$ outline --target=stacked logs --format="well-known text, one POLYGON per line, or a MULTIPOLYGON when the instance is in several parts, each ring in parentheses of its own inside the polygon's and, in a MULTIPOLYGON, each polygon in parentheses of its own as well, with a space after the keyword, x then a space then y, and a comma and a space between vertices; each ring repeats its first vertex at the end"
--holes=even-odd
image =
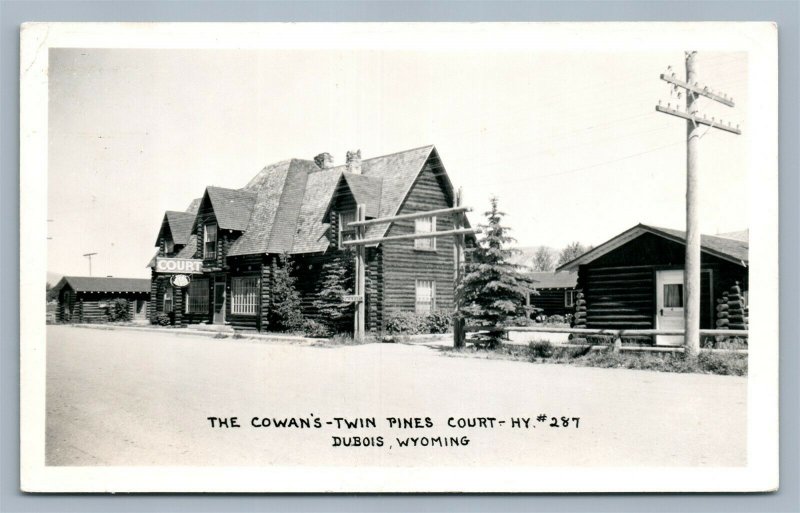
POLYGON ((583 294, 582 290, 578 290, 576 299, 575 304, 575 311, 573 323, 573 327, 578 328, 586 328, 587 324, 587 312, 586 301, 583 294))
POLYGON ((734 330, 748 330, 748 319, 745 309, 744 299, 738 280, 731 288, 727 298, 728 312, 727 310, 728 328, 734 330))
POLYGON ((729 316, 728 318, 729 307, 728 300, 729 302, 728 292, 723 292, 722 297, 717 299, 717 303, 716 310, 717 313, 716 318, 716 329, 729 329, 729 316))

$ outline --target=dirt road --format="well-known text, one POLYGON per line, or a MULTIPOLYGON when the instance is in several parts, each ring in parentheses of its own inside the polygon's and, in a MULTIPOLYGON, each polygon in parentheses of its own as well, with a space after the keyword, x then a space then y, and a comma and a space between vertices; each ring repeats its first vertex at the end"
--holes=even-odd
POLYGON ((48 327, 46 456, 48 465, 352 465, 402 465, 430 463, 440 465, 593 465, 724 466, 745 464, 746 445, 746 378, 559 366, 447 356, 431 346, 381 344, 327 348, 204 337, 53 326, 48 327), (251 427, 251 419, 306 419, 312 428, 251 427), (433 426, 414 429, 388 428, 386 417, 429 417, 433 426), (400 447, 397 438, 459 439, 458 446, 400 447), (494 427, 448 428, 448 418, 494 418, 494 427), (376 426, 336 430, 335 417, 374 419, 376 426), (368 437, 371 447, 334 447, 334 437, 368 437), (238 417, 239 428, 211 428, 208 417, 238 417), (553 417, 580 417, 579 427, 549 427, 553 417), (529 429, 511 427, 511 417, 531 419, 529 429), (547 415, 547 422, 536 422, 539 414, 547 415), (318 417, 322 427, 312 427, 318 417), (376 448, 378 436, 384 444, 376 448))

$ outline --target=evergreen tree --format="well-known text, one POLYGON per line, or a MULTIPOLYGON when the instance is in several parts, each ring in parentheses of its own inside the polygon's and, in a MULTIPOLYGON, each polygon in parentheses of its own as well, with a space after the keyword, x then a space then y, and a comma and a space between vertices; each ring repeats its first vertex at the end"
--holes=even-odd
POLYGON ((288 254, 284 254, 280 258, 274 277, 273 288, 273 304, 270 313, 270 327, 278 331, 292 331, 300 329, 303 323, 300 295, 295 285, 296 278, 293 274, 293 263, 288 254))
MULTIPOLYGON (((521 273, 521 267, 510 262, 516 251, 506 247, 515 240, 506 234, 510 230, 501 224, 504 213, 498 210, 498 199, 491 197, 491 210, 485 213, 488 223, 481 226, 483 234, 476 247, 469 250, 463 278, 458 291, 461 314, 470 326, 500 327, 528 321, 528 315, 533 309, 525 304, 527 295, 534 291, 533 281, 521 273)), ((489 347, 493 348, 500 344, 502 332, 493 331, 486 337, 489 347)))
POLYGON ((334 333, 340 333, 351 329, 354 315, 354 308, 352 303, 346 303, 342 301, 342 296, 352 294, 353 286, 353 256, 351 251, 338 251, 323 265, 321 273, 322 277, 320 288, 317 294, 317 299, 312 303, 319 314, 319 321, 325 325, 334 333))

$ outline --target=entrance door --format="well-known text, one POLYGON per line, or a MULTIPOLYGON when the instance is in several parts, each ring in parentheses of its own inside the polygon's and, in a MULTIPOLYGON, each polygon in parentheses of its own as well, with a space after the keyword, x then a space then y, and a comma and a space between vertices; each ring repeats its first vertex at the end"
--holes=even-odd
POLYGON ((223 324, 225 321, 225 288, 226 286, 225 282, 219 282, 214 284, 214 300, 213 323, 216 324, 223 324))
MULTIPOLYGON (((668 330, 684 330, 684 295, 683 270, 661 270, 656 272, 656 304, 657 308, 656 317, 656 328, 668 330)), ((683 345, 684 337, 680 335, 656 335, 656 345, 683 345)))

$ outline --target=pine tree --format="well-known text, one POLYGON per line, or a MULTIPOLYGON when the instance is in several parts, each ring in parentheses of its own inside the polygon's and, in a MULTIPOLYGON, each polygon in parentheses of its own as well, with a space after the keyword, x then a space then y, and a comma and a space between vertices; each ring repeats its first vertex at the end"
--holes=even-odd
POLYGON ((342 301, 342 296, 352 294, 353 286, 353 257, 351 251, 337 251, 323 266, 321 272, 322 278, 317 298, 312 304, 319 313, 319 321, 324 324, 334 333, 344 332, 352 328, 354 308, 352 303, 346 303, 342 301))
POLYGON ((296 278, 293 274, 293 263, 288 254, 284 254, 280 258, 274 277, 273 288, 273 306, 270 313, 270 327, 278 331, 291 331, 301 329, 303 322, 300 294, 296 288, 296 278))
MULTIPOLYGON (((506 234, 510 230, 501 224, 504 213, 498 210, 498 199, 491 197, 491 210, 485 213, 488 223, 481 226, 483 234, 476 247, 469 250, 463 279, 458 290, 461 315, 466 319, 467 325, 491 328, 512 325, 522 321, 527 322, 532 308, 526 305, 526 296, 534 290, 533 281, 521 273, 521 267, 510 262, 516 251, 506 247, 515 240, 506 234)), ((490 348, 494 348, 501 343, 502 332, 494 330, 484 337, 490 348)))

